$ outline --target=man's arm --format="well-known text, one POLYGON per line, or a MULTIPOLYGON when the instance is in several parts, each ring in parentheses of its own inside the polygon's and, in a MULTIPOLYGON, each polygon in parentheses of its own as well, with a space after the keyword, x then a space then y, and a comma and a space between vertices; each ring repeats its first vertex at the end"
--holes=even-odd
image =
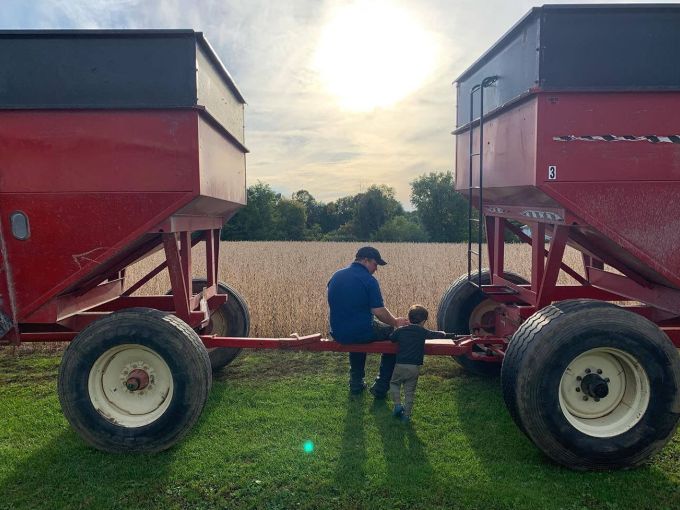
POLYGON ((401 317, 394 317, 390 311, 384 306, 377 308, 372 308, 371 311, 380 321, 391 326, 395 327, 400 327, 408 325, 408 319, 401 317))

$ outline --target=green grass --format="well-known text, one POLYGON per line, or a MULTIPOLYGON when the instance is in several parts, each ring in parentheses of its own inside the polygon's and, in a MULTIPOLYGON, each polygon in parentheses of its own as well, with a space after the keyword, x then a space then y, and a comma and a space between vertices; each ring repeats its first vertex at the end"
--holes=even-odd
MULTIPOLYGON (((391 418, 389 403, 375 402, 368 396, 351 399, 346 392, 346 360, 344 355, 251 352, 239 359, 215 378, 209 403, 198 424, 184 441, 169 451, 152 455, 107 455, 86 447, 63 419, 56 395, 57 356, 35 354, 13 357, 0 350, 0 508, 291 508, 444 509, 466 508, 663 509, 680 508, 680 433, 648 466, 630 471, 603 473, 578 473, 553 465, 516 429, 503 405, 497 381, 466 376, 450 359, 428 358, 420 381, 412 426, 404 426, 391 418), (306 454, 303 444, 311 439, 314 451, 306 454)), ((376 369, 377 355, 368 363, 371 375, 376 369)))

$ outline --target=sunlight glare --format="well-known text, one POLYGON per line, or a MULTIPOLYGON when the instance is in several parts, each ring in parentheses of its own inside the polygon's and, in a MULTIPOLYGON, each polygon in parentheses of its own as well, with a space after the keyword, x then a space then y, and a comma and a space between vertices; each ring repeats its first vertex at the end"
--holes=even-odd
POLYGON ((379 107, 389 107, 417 90, 434 70, 438 55, 434 37, 418 24, 411 13, 385 0, 360 0, 352 4, 339 9, 323 30, 315 56, 314 63, 327 90, 335 96, 343 109, 354 111, 369 111, 379 107))

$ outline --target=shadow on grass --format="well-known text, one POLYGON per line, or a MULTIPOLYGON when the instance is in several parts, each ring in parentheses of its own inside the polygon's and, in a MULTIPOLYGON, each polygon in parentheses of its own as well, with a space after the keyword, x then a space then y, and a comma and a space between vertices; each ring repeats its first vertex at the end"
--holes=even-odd
POLYGON ((433 483, 433 471, 426 454, 426 447, 413 428, 394 419, 385 400, 373 400, 370 396, 348 397, 340 452, 334 480, 341 489, 359 492, 365 488, 370 479, 375 478, 376 473, 367 473, 366 465, 368 458, 366 439, 366 417, 367 407, 377 429, 382 445, 383 458, 385 463, 386 487, 392 488, 396 492, 409 492, 411 487, 417 490, 433 483))
POLYGON ((62 432, 30 456, 19 461, 10 474, 0 485, 0 508, 106 508, 135 506, 153 501, 140 499, 144 487, 149 488, 148 494, 157 494, 165 485, 169 471, 168 466, 173 462, 174 456, 173 450, 157 454, 115 455, 100 452, 86 446, 71 429, 62 432))
MULTIPOLYGON (((504 501, 514 501, 518 507, 544 508, 680 508, 680 489, 675 481, 678 467, 657 457, 651 465, 625 471, 597 472, 576 472, 556 464, 536 448, 515 425, 505 408, 501 395, 499 378, 487 379, 464 375, 461 382, 453 386, 453 397, 458 405, 457 419, 479 466, 485 471, 487 479, 503 481, 504 501)), ((672 450, 678 446, 666 446, 672 450)))
POLYGON ((419 437, 415 428, 410 424, 405 424, 394 418, 391 414, 391 410, 386 400, 375 400, 371 406, 371 410, 382 441, 384 458, 386 463, 388 480, 393 486, 402 487, 406 486, 419 487, 428 487, 434 482, 434 473, 426 453, 426 447, 419 437))
POLYGON ((336 483, 343 489, 360 488, 366 479, 366 463, 368 456, 366 449, 365 416, 365 408, 366 402, 365 395, 353 396, 349 394, 347 402, 347 410, 344 421, 340 450, 335 476, 336 483))

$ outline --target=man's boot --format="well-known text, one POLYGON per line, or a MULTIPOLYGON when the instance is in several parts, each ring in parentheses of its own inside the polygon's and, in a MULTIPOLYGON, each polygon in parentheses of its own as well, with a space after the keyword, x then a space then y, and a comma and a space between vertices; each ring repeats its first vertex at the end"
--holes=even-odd
POLYGON ((353 395, 357 395, 362 393, 367 389, 367 385, 363 380, 355 381, 351 379, 350 378, 349 385, 350 393, 353 395))

